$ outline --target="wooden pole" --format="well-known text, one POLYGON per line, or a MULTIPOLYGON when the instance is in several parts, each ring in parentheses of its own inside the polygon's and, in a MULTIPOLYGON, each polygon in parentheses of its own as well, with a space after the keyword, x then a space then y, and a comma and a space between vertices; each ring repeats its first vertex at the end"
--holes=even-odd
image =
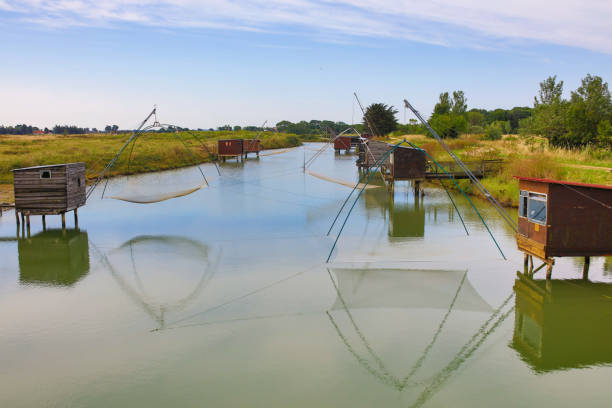
POLYGON ((44 215, 42 215, 42 222, 43 230, 46 230, 46 216, 44 215))
POLYGON ((524 257, 524 274, 527 275, 528 273, 529 259, 529 255, 525 254, 524 257))
POLYGON ((20 225, 19 213, 16 209, 15 211, 16 223, 18 229, 20 225))
POLYGON ((65 230, 66 226, 66 223, 65 214, 63 211, 61 214, 62 225, 62 229, 65 230))
POLYGON ((548 264, 546 272, 546 280, 550 280, 552 275, 552 270, 553 266, 552 264, 548 264))
POLYGON ((584 280, 588 280, 588 275, 590 264, 590 256, 585 256, 584 261, 583 272, 582 279, 584 280))
POLYGON ((77 208, 75 208, 74 211, 74 216, 75 228, 78 229, 78 217, 77 208))

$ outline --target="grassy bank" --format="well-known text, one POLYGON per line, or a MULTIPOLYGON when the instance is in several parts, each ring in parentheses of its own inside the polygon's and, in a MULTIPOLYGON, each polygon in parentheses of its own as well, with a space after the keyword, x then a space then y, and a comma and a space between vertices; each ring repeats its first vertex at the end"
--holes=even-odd
MULTIPOLYGON (((129 134, 89 134, 85 135, 46 135, 42 136, 0 135, 0 202, 12 202, 12 169, 39 165, 72 162, 86 162, 87 179, 96 178, 130 136, 129 134)), ((146 133, 139 137, 134 149, 128 171, 128 161, 129 151, 125 152, 117 163, 111 174, 116 175, 150 172, 177 168, 191 165, 196 161, 200 163, 211 161, 207 151, 188 131, 177 133, 146 133), (189 151, 184 147, 183 142, 189 147, 189 151)), ((247 131, 207 131, 193 133, 206 144, 209 150, 216 154, 217 145, 216 140, 227 138, 259 138, 265 149, 292 147, 300 145, 302 140, 297 136, 292 134, 266 132, 259 134, 247 131)))
MULTIPOLYGON (((498 173, 482 180, 483 185, 499 200, 506 205, 518 206, 518 183, 514 176, 548 178, 569 181, 608 185, 612 185, 612 152, 604 149, 566 149, 549 146, 546 139, 532 136, 505 135, 502 140, 494 141, 483 140, 477 135, 464 135, 457 139, 445 140, 449 147, 464 161, 476 161, 486 159, 504 159, 504 164, 498 173)), ((450 157, 435 140, 422 135, 409 135, 391 138, 392 141, 404 138, 424 149, 437 160, 448 161, 450 157)), ((467 181, 462 179, 461 186, 471 193, 476 194, 475 188, 467 181)))

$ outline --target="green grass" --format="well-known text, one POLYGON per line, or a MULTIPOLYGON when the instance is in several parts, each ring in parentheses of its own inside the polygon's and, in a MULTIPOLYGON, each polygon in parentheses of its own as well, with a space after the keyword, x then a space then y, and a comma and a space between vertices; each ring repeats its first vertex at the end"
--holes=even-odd
MULTIPOLYGON (((449 147, 464 161, 477 161, 485 159, 504 159, 504 164, 499 172, 482 180, 483 185, 503 204, 510 206, 518 206, 518 182, 514 176, 543 178, 597 184, 612 185, 612 150, 587 147, 583 149, 566 149, 549 146, 545 139, 535 136, 526 136, 507 135, 502 140, 494 141, 483 140, 477 135, 462 135, 459 139, 445 140, 449 147)), ((423 135, 393 136, 390 141, 398 141, 404 138, 424 149, 438 161, 450 161, 450 157, 436 141, 423 135)), ((461 180, 460 186, 472 194, 477 195, 480 193, 466 180, 461 180)))
MULTIPOLYGON (((0 184, 12 184, 12 169, 40 165, 73 162, 86 162, 88 180, 94 178, 101 173, 104 168, 130 136, 130 134, 89 134, 87 135, 72 135, 26 136, 4 135, 0 136, 0 184)), ((209 155, 199 142, 188 132, 176 133, 146 133, 139 137, 133 151, 132 159, 128 170, 129 149, 123 154, 111 174, 116 175, 148 172, 171 169, 192 165, 196 161, 200 163, 210 161, 209 155), (193 156, 185 148, 177 136, 183 139, 193 156)), ((245 131, 208 131, 204 132, 194 132, 208 147, 212 151, 216 153, 216 140, 226 138, 242 138, 246 139, 258 137, 265 149, 292 147, 300 145, 302 140, 296 135, 266 132, 261 133, 245 131)))

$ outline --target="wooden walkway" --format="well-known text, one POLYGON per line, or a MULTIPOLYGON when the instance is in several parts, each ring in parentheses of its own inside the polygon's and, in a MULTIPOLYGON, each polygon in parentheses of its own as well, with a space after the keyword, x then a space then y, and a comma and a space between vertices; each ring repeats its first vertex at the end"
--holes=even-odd
MULTIPOLYGON (((445 169, 448 174, 439 169, 432 161, 427 163, 426 179, 443 179, 448 178, 449 173, 454 179, 465 179, 469 178, 466 173, 462 170, 456 162, 452 161, 453 162, 438 162, 445 169)), ((503 160, 481 160, 483 161, 463 162, 476 178, 483 178, 489 175, 499 172, 503 164, 503 160)))

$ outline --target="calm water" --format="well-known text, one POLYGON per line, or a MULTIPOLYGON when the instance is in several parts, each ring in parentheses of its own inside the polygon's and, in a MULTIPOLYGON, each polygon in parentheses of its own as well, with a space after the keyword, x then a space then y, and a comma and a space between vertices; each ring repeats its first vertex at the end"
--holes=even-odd
MULTIPOLYGON (((382 189, 368 190, 358 201, 329 264, 324 263, 334 239, 325 235, 349 188, 304 174, 300 166, 317 145, 310 145, 290 152, 221 166, 221 178, 212 166, 204 167, 211 186, 184 197, 146 206, 95 196, 79 212, 79 229, 59 230, 60 217, 50 217, 44 232, 38 216, 32 220, 31 238, 17 240, 14 215, 7 211, 0 220, 0 407, 85 407, 140 406, 144 407, 259 406, 393 407, 500 406, 609 407, 612 403, 609 384, 612 371, 612 264, 603 258, 592 259, 590 282, 580 281, 582 264, 574 259, 559 259, 548 287, 539 271, 534 281, 516 277, 523 261, 510 230, 481 202, 483 212, 508 259, 504 261, 477 218, 462 199, 456 197, 471 236, 467 236, 443 190, 427 189, 423 202, 414 199, 409 183, 398 183, 392 198, 382 189)), ((328 153, 317 160, 310 170, 349 182, 357 179, 354 157, 328 153)), ((159 174, 138 178, 142 185, 158 183, 159 174)), ((193 168, 171 173, 179 178, 192 177, 193 168)), ((121 189, 119 179, 108 190, 121 189)))

